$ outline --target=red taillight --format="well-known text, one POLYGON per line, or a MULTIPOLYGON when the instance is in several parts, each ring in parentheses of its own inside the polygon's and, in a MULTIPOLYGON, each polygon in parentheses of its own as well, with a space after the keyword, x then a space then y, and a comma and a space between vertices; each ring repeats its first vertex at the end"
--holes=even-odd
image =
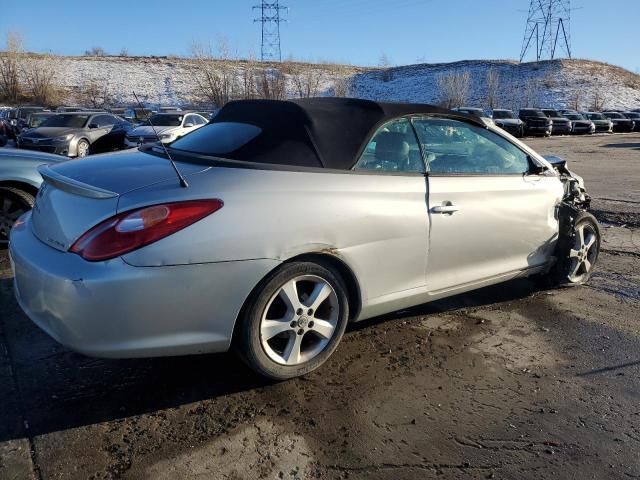
POLYGON ((70 251, 79 255, 89 261, 100 261, 110 259, 124 254, 154 242, 170 235, 198 221, 222 208, 223 202, 217 199, 211 200, 198 200, 156 205, 122 213, 100 223, 81 236, 71 247, 70 251))

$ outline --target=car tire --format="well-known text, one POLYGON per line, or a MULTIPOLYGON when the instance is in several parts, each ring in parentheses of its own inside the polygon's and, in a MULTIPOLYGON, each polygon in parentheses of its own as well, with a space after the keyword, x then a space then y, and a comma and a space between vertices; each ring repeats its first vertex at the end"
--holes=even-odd
POLYGON ((586 284, 593 275, 599 255, 601 243, 601 236, 597 220, 593 215, 582 210, 577 215, 572 230, 568 235, 564 235, 559 239, 556 251, 557 261, 548 274, 541 278, 543 285, 551 287, 560 286, 574 286, 586 284))
POLYGON ((282 265, 264 279, 256 288, 244 307, 234 339, 234 349, 250 368, 259 374, 273 380, 280 381, 304 375, 317 369, 328 359, 335 350, 342 337, 349 318, 347 291, 343 280, 336 272, 321 264, 309 262, 293 262, 282 265))
POLYGON ((76 149, 77 147, 77 158, 83 158, 89 155, 90 153, 90 147, 89 142, 83 139, 78 142, 76 149))
POLYGON ((0 187, 0 246, 8 245, 9 239, 9 234, 12 227, 15 222, 22 214, 27 212, 32 208, 35 201, 34 196, 27 192, 14 187, 0 187))

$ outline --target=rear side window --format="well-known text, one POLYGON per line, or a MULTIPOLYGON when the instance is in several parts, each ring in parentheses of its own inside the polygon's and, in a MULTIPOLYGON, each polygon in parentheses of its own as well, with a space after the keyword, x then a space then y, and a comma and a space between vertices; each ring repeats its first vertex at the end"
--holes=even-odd
POLYGON ((368 144, 354 168, 356 170, 367 170, 380 172, 415 173, 425 173, 425 165, 417 140, 410 121, 404 117, 387 123, 378 129, 368 144))
POLYGON ((450 119, 434 118, 415 118, 413 122, 427 159, 429 172, 435 174, 473 174, 488 175, 521 174, 528 172, 529 168, 529 162, 527 154, 504 138, 487 129, 471 124, 450 119))
POLYGON ((170 148, 198 154, 215 156, 234 159, 233 153, 240 150, 259 136, 262 131, 259 127, 249 124, 230 122, 221 122, 208 125, 196 130, 172 143, 170 148))

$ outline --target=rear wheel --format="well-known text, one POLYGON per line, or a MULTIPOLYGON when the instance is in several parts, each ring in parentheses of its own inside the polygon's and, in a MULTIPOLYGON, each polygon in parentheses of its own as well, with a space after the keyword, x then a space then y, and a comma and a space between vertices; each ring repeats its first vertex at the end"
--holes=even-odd
POLYGON ((17 219, 23 214, 31 209, 35 200, 31 194, 19 189, 11 187, 0 187, 0 246, 7 245, 9 241, 10 230, 17 219))
POLYGON ((348 319, 348 305, 346 289, 340 276, 322 265, 308 262, 284 264, 263 281, 247 305, 237 333, 236 346, 239 354, 248 365, 259 374, 275 380, 283 380, 306 374, 320 367, 335 350, 344 332, 348 319))

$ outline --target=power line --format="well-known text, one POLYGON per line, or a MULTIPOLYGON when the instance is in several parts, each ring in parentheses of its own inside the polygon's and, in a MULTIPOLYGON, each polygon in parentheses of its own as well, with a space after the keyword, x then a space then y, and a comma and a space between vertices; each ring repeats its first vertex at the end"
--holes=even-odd
POLYGON ((530 51, 535 47, 536 61, 556 58, 558 51, 558 45, 563 50, 567 57, 571 59, 570 14, 571 16, 570 0, 530 0, 530 4, 521 51, 520 59, 521 63, 530 51))
POLYGON ((276 61, 281 62, 282 58, 281 52, 280 29, 280 22, 287 22, 282 17, 282 12, 288 12, 287 7, 280 5, 278 0, 272 1, 262 0, 261 4, 253 7, 253 12, 258 11, 258 18, 254 18, 254 22, 261 23, 261 61, 276 61))

